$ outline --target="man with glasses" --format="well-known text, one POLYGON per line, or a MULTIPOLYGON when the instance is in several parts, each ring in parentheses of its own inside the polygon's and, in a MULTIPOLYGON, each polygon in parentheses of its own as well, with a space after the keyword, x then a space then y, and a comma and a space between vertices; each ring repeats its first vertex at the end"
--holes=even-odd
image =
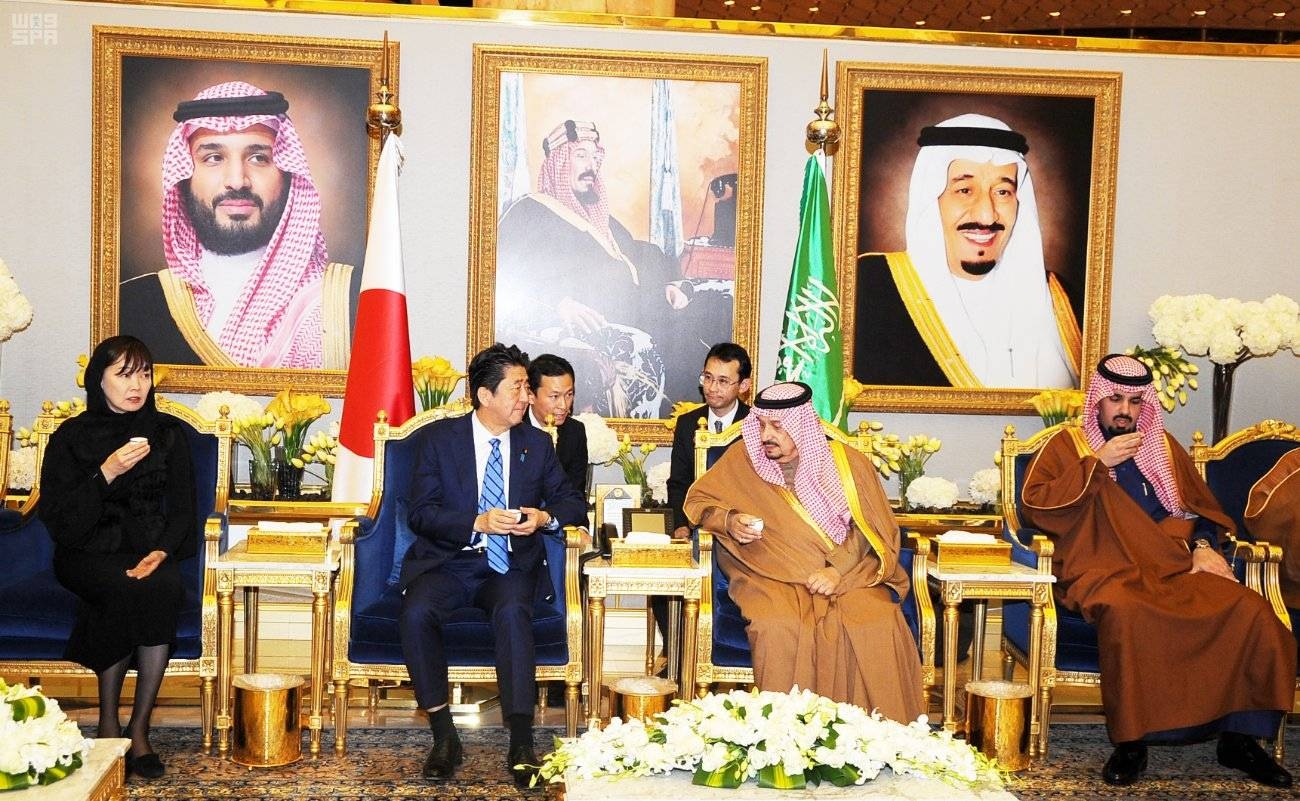
MULTIPOLYGON (((667 484, 668 498, 674 517, 673 539, 687 539, 690 535, 690 523, 683 511, 683 504, 688 490, 694 479, 694 438, 701 419, 705 420, 709 431, 720 432, 747 415, 750 407, 739 399, 750 391, 752 365, 749 355, 742 346, 732 342, 724 342, 710 347, 699 380, 701 394, 705 402, 703 406, 679 416, 675 425, 671 459, 671 471, 667 484)), ((667 598, 654 595, 651 602, 660 635, 667 641, 667 598)))

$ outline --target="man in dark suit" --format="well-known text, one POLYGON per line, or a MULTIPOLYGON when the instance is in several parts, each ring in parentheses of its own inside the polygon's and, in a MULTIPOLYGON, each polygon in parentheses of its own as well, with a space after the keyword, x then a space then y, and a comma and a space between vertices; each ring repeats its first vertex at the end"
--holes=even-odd
MULTIPOLYGON (((675 423, 671 460, 670 476, 667 482, 668 500, 674 515, 674 539, 690 538, 690 523, 682 508, 688 490, 694 480, 694 440, 700 421, 704 420, 710 431, 721 431, 748 414, 750 408, 739 398, 750 391, 752 366, 751 360, 744 347, 732 342, 713 345, 708 352, 699 379, 700 388, 705 404, 699 408, 680 415, 675 423)), ((652 596, 651 605, 661 638, 667 643, 668 602, 665 596, 652 596)))
POLYGON ((549 424, 557 428, 556 452, 561 465, 573 488, 585 497, 587 492, 588 454, 585 426, 571 416, 575 394, 575 375, 572 365, 565 358, 547 353, 532 359, 528 369, 528 378, 532 399, 529 413, 524 417, 523 424, 541 428, 549 424))
POLYGON ((517 785, 526 788, 534 770, 514 766, 539 764, 532 742, 536 688, 532 614, 536 599, 563 588, 552 588, 545 568, 543 536, 552 536, 561 526, 585 522, 585 503, 565 478, 548 434, 531 427, 518 426, 528 407, 527 356, 514 347, 496 344, 476 355, 468 367, 473 413, 430 425, 420 433, 419 454, 411 488, 409 524, 416 537, 404 559, 398 582, 404 593, 399 622, 404 658, 421 708, 428 710, 435 740, 421 771, 427 779, 450 779, 463 754, 448 705, 448 668, 442 641, 442 624, 458 609, 473 606, 486 610, 493 621, 496 670, 503 718, 511 733, 507 762, 517 785))

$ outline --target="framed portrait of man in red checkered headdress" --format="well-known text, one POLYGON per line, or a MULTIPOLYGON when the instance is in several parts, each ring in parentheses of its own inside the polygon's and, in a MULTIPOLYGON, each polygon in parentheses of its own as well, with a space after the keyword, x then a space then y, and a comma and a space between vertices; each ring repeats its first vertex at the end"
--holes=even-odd
POLYGON ((531 354, 555 353, 575 365, 575 411, 598 413, 638 441, 668 442, 672 432, 662 424, 679 402, 700 402, 698 374, 710 346, 731 340, 756 350, 766 66, 765 59, 615 51, 479 46, 475 48, 472 165, 476 179, 471 201, 469 354, 497 340, 516 344, 531 354))
POLYGON ((158 363, 170 366, 162 385, 178 391, 238 390, 274 392, 286 384, 335 395, 343 392, 366 236, 368 194, 378 157, 378 143, 367 135, 363 117, 384 71, 382 43, 99 27, 94 30, 96 187, 92 279, 92 338, 129 333, 146 342, 158 363))

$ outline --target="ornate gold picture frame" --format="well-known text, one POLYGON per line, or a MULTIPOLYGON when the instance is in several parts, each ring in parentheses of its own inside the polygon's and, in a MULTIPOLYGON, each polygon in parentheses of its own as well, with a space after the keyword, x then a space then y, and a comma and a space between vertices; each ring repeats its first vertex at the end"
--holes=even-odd
POLYGON ((710 345, 729 340, 757 350, 766 83, 766 59, 592 50, 475 46, 468 355, 498 341, 517 344, 532 356, 551 351, 573 362, 577 381, 575 411, 595 411, 638 442, 670 442, 671 430, 663 424, 676 401, 699 401, 698 374, 710 345))
POLYGON ((845 133, 834 164, 834 205, 846 371, 868 386, 853 404, 856 410, 1032 414, 1028 399, 1043 388, 1076 386, 1107 345, 1121 77, 1119 73, 952 67, 840 62, 837 69, 837 111, 845 133))
MULTIPOLYGON (((366 110, 379 88, 385 60, 382 42, 95 26, 93 34, 92 346, 107 336, 126 332, 140 337, 169 370, 162 386, 183 393, 225 389, 270 395, 287 386, 333 395, 343 393, 367 230, 369 198, 379 154, 378 141, 366 135, 366 110), (225 183, 247 181, 251 195, 238 195, 241 203, 275 208, 275 188, 265 191, 241 176, 205 183, 191 149, 198 146, 207 117, 184 123, 180 104, 234 82, 282 94, 288 110, 265 126, 276 127, 274 154, 258 155, 241 141, 249 160, 272 158, 283 182, 279 191, 285 210, 263 235, 266 256, 252 258, 250 275, 262 277, 258 284, 245 280, 223 306, 206 278, 215 263, 192 214, 215 214, 218 205, 242 190, 225 183), (291 122, 298 145, 283 134, 291 122), (221 313, 228 322, 223 328, 210 321, 221 313)), ((398 46, 392 44, 388 56, 389 88, 397 90, 398 46)), ((226 157, 237 150, 210 147, 227 165, 242 161, 226 157)))

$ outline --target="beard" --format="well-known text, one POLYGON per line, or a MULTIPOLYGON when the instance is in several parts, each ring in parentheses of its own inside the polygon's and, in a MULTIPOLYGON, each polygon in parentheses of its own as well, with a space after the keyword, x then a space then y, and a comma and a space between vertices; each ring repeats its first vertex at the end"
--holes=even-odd
POLYGON ((576 198, 583 206, 593 206, 598 204, 600 197, 598 192, 594 188, 574 193, 576 198))
POLYGON ((1108 440, 1116 436, 1134 433, 1136 430, 1134 422, 1130 419, 1128 422, 1117 425, 1113 425, 1099 424, 1105 438, 1108 440))
POLYGON ((282 173, 282 188, 278 199, 268 208, 261 197, 248 189, 231 190, 220 194, 208 202, 194 196, 189 180, 182 181, 178 186, 185 209, 200 242, 206 250, 219 255, 239 255, 256 250, 267 245, 278 226, 287 204, 290 181, 290 173, 282 173), (256 223, 245 220, 222 224, 216 220, 216 206, 224 200, 246 200, 255 204, 260 212, 256 223))
POLYGON ((966 274, 974 276, 984 276, 991 272, 998 263, 994 260, 987 260, 974 262, 970 261, 963 261, 960 263, 962 269, 966 274))

